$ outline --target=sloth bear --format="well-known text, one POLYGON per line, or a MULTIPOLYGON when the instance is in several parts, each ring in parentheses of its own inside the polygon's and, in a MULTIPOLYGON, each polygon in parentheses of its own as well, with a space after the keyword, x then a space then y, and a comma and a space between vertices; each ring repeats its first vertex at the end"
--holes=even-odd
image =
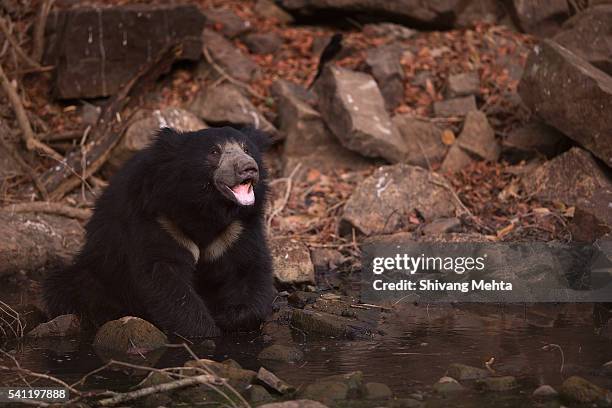
POLYGON ((264 233, 264 210, 267 191, 266 170, 262 162, 262 153, 268 145, 267 135, 252 129, 237 130, 228 127, 181 133, 168 128, 160 130, 154 142, 127 162, 111 180, 109 185, 97 201, 95 211, 86 228, 86 242, 72 266, 51 273, 43 284, 43 291, 46 305, 51 315, 74 313, 80 315, 83 321, 96 325, 128 315, 141 317, 155 324, 165 331, 189 337, 207 337, 219 335, 223 331, 257 328, 271 310, 274 294, 271 260, 264 233))

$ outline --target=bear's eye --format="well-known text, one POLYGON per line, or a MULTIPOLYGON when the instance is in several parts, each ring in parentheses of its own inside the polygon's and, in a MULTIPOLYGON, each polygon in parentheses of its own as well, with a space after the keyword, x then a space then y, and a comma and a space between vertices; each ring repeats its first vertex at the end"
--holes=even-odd
POLYGON ((210 154, 215 156, 220 155, 221 151, 220 151, 219 147, 215 146, 210 149, 210 154))
POLYGON ((249 150, 247 146, 245 145, 243 145, 243 151, 247 154, 249 154, 249 150))

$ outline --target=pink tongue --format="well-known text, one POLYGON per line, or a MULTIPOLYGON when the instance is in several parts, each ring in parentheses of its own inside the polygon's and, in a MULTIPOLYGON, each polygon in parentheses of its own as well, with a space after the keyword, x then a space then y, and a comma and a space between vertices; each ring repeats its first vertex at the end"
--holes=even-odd
POLYGON ((242 205, 252 205, 255 201, 254 194, 251 183, 247 184, 240 184, 235 186, 231 189, 234 195, 238 202, 242 205))

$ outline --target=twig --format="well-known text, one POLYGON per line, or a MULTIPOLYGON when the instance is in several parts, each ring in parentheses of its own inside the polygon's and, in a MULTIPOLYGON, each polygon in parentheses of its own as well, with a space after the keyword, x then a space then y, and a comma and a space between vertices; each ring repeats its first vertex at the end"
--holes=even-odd
POLYGON ((16 338, 22 338, 24 335, 25 328, 20 317, 20 314, 9 305, 0 300, 0 311, 14 320, 11 322, 7 322, 3 317, 2 320, 4 323, 8 325, 11 330, 16 338), (17 322, 16 323, 16 328, 13 328, 13 323, 17 322))
POLYGON ((42 201, 38 202, 30 202, 15 204, 13 204, 0 208, 0 210, 13 213, 19 213, 36 212, 60 215, 72 218, 86 220, 90 218, 92 213, 91 210, 87 209, 77 208, 59 203, 42 201))
POLYGON ((14 110, 19 126, 21 129, 21 136, 28 150, 39 150, 59 160, 62 160, 62 156, 54 150, 48 146, 36 139, 26 112, 23 106, 21 99, 11 84, 0 63, 0 82, 14 110))
POLYGON ((267 227, 268 233, 271 229, 272 220, 275 218, 274 217, 281 213, 287 204, 291 194, 293 178, 301 166, 302 162, 299 162, 292 171, 289 176, 285 179, 286 183, 286 188, 282 203, 279 207, 274 209, 270 215, 267 221, 267 227))
POLYGON ((560 373, 563 373, 564 365, 564 353, 561 347, 557 344, 556 344, 550 343, 552 344, 547 344, 541 348, 543 349, 541 350, 547 351, 553 348, 555 348, 559 350, 561 356, 561 360, 560 373))
POLYGON ((50 11, 54 3, 54 0, 44 0, 41 5, 39 11, 34 29, 33 37, 32 60, 36 61, 37 63, 41 62, 44 50, 44 42, 45 30, 48 17, 50 11))
POLYGON ((28 65, 32 68, 40 68, 40 64, 29 57, 23 50, 20 46, 17 41, 12 35, 4 18, 0 17, 0 29, 3 33, 11 45, 17 55, 28 65))

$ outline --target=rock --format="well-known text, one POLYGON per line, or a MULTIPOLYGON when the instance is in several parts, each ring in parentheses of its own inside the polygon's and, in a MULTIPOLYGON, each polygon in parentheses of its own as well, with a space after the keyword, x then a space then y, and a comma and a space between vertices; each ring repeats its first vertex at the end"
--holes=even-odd
POLYGON ((270 240, 269 244, 273 260, 273 265, 275 280, 281 285, 292 285, 315 284, 314 268, 310 258, 310 253, 307 246, 302 243, 288 238, 278 238, 270 240))
POLYGON ((603 170, 588 152, 575 146, 561 155, 543 164, 530 173, 526 174, 522 179, 522 186, 526 193, 543 201, 560 201, 570 206, 579 203, 591 201, 596 191, 612 191, 612 182, 607 177, 603 170))
POLYGON ((0 244, 0 276, 13 274, 21 272, 34 272, 49 266, 53 267, 68 262, 79 249, 83 241, 84 231, 78 221, 66 217, 43 214, 11 214, 9 205, 5 211, 0 210, 0 234, 3 238, 0 244))
POLYGON ((281 47, 283 43, 283 39, 275 33, 269 32, 271 33, 254 33, 246 35, 242 40, 251 52, 255 54, 273 54, 281 47))
POLYGON ((348 397, 348 386, 341 382, 327 381, 329 382, 317 382, 307 385, 304 390, 300 393, 300 397, 324 402, 325 403, 333 403, 333 401, 346 400, 348 397))
POLYGON ((363 372, 359 371, 353 371, 348 373, 328 376, 319 378, 317 382, 337 382, 342 383, 347 386, 348 391, 347 393, 349 398, 358 398, 362 394, 363 382, 363 372))
POLYGON ((415 0, 382 1, 372 0, 279 0, 279 5, 293 14, 306 17, 316 16, 326 12, 348 17, 352 17, 360 15, 366 15, 371 19, 398 21, 410 26, 416 24, 441 29, 451 27, 461 2, 457 0, 426 2, 415 0))
POLYGON ((493 377, 481 379, 477 380, 476 384, 478 388, 488 391, 499 392, 507 391, 518 387, 515 377, 511 376, 504 376, 500 377, 493 377))
POLYGON ((315 97, 303 88, 292 83, 282 80, 278 80, 271 86, 271 92, 277 104, 280 132, 285 138, 283 161, 286 175, 290 174, 298 163, 302 163, 301 171, 295 176, 298 178, 312 168, 324 173, 342 170, 361 170, 370 165, 370 161, 342 146, 338 140, 325 124, 320 114, 310 105, 310 101, 316 102, 315 97))
POLYGON ((555 129, 540 122, 531 122, 519 128, 512 130, 502 142, 502 148, 505 154, 514 157, 517 161, 533 157, 536 155, 542 155, 551 158, 570 148, 569 139, 564 135, 555 129))
POLYGON ((128 316, 117 320, 113 320, 106 323, 98 329, 93 343, 94 347, 128 354, 137 353, 145 353, 164 346, 168 341, 166 335, 149 322, 137 317, 128 316))
POLYGON ((304 355, 302 351, 294 347, 287 346, 276 344, 266 348, 260 352, 257 358, 261 360, 269 360, 287 362, 292 362, 292 363, 301 361, 303 359, 304 355))
POLYGON ((377 400, 390 399, 393 394, 390 388, 386 384, 380 383, 371 382, 365 384, 366 398, 370 400, 377 400))
POLYGON ((476 101, 475 97, 472 95, 449 99, 441 101, 435 102, 433 108, 435 115, 438 117, 466 116, 468 112, 477 110, 476 101))
POLYGON ((591 243, 611 232, 612 232, 612 191, 608 190, 596 190, 590 199, 581 200, 576 204, 573 217, 569 225, 570 232, 574 241, 591 243))
POLYGON ((546 123, 556 128, 604 161, 608 166, 612 168, 612 124, 601 112, 612 111, 612 78, 561 46, 548 39, 536 46, 528 58, 524 74, 518 89, 521 97, 527 106, 546 123))
POLYGON ((256 379, 266 387, 276 392, 281 394, 285 394, 293 392, 295 388, 277 377, 277 376, 263 367, 260 367, 256 379))
POLYGON ((417 31, 398 24, 390 23, 384 22, 386 23, 372 23, 364 25, 362 31, 365 36, 370 37, 387 37, 391 38, 395 40, 407 40, 413 37, 417 34, 417 31))
POLYGON ((202 91, 197 95, 190 108, 191 111, 208 123, 219 126, 228 125, 232 125, 237 127, 250 126, 267 132, 273 137, 277 136, 278 132, 271 123, 264 118, 246 96, 245 97, 235 85, 225 83, 202 91))
POLYGON ((460 11, 455 21, 454 26, 460 28, 464 28, 473 27, 476 23, 485 22, 489 24, 496 24, 504 17, 505 13, 504 4, 499 2, 498 0, 472 0, 460 11))
POLYGON ((173 43, 181 42, 183 49, 180 59, 196 60, 200 58, 202 45, 201 34, 204 24, 204 17, 196 5, 133 4, 128 5, 101 7, 86 6, 61 9, 51 12, 47 21, 45 42, 46 48, 43 65, 56 65, 55 75, 54 94, 58 99, 70 99, 103 97, 116 94, 123 84, 132 78, 143 64, 155 57, 156 53, 173 43))
POLYGON ((167 107, 161 110, 155 110, 150 113, 141 112, 145 117, 132 123, 128 128, 118 144, 113 150, 109 163, 112 169, 116 171, 125 162, 136 152, 148 146, 153 140, 158 130, 164 127, 170 127, 179 131, 194 131, 203 129, 207 127, 205 123, 192 113, 180 108, 167 107))
POLYGON ((328 271, 337 269, 345 260, 344 256, 338 251, 334 249, 324 248, 316 248, 311 250, 311 257, 316 273, 324 273, 328 271))
POLYGON ((403 51, 402 47, 398 43, 386 45, 372 48, 366 51, 366 58, 365 62, 367 70, 375 79, 378 84, 381 93, 385 101, 387 110, 392 110, 400 104, 404 99, 404 70, 400 63, 403 51))
POLYGON ((487 378, 491 375, 487 370, 479 368, 457 363, 452 363, 447 370, 446 375, 460 381, 467 380, 475 380, 487 378))
POLYGON ((454 216, 450 218, 441 218, 433 221, 426 225, 422 230, 425 235, 437 235, 452 232, 460 232, 462 224, 460 220, 454 216))
POLYGON ((479 159, 494 162, 499 158, 500 148, 495 139, 495 133, 489 123, 485 114, 480 111, 472 111, 467 114, 462 131, 456 142, 464 151, 479 159))
POLYGON ((466 72, 464 73, 449 75, 446 86, 446 96, 450 98, 469 95, 476 95, 480 93, 480 78, 477 72, 466 72))
POLYGON ((352 339, 366 336, 372 331, 368 325, 353 318, 339 316, 333 314, 303 309, 305 310, 294 309, 291 318, 292 325, 312 335, 317 335, 352 339))
POLYGON ((55 318, 45 323, 40 324, 28 333, 28 337, 35 337, 39 338, 44 337, 66 337, 75 336, 80 333, 80 322, 78 317, 72 314, 56 316, 55 318))
POLYGON ((251 31, 252 27, 250 22, 241 18, 229 9, 221 8, 219 9, 213 9, 205 10, 204 14, 206 18, 206 22, 205 26, 209 29, 213 29, 222 33, 226 38, 234 38, 251 31))
POLYGON ((262 403, 268 402, 273 400, 274 398, 263 386, 257 385, 252 385, 245 391, 245 397, 250 403, 258 405, 262 403))
POLYGON ((606 400, 608 393, 608 391, 578 376, 573 376, 566 379, 560 387, 560 393, 561 397, 572 402, 587 403, 595 403, 599 401, 606 400))
POLYGON ((405 154, 405 147, 399 133, 392 123, 385 109, 384 101, 376 83, 370 75, 341 68, 327 66, 315 86, 319 96, 319 108, 322 116, 333 133, 345 147, 367 157, 380 157, 392 162, 402 161, 405 154))
POLYGON ((439 379, 438 382, 433 385, 433 390, 440 394, 448 394, 457 392, 461 392, 466 389, 452 377, 445 376, 439 379))
POLYGON ((305 399, 300 399, 302 400, 297 400, 280 402, 267 404, 259 406, 259 408, 326 408, 328 407, 316 401, 309 400, 305 399))
POLYGON ((102 109, 100 107, 84 101, 81 107, 80 112, 81 122, 85 125, 92 125, 92 126, 96 124, 99 118, 102 109))
POLYGON ((448 151, 448 152, 442 163, 440 170, 445 173, 454 173, 469 165, 472 161, 472 157, 457 144, 454 144, 448 151))
MULTIPOLYGON (((217 64, 230 76, 240 81, 246 82, 250 82, 255 78, 259 77, 260 73, 258 65, 245 55, 228 40, 221 35, 209 29, 204 29, 202 36, 203 41, 205 46, 209 52, 211 58, 217 64)), ((213 69, 209 68, 213 73, 215 78, 220 74, 213 69)), ((208 62, 205 61, 203 66, 208 67, 208 62)))
POLYGON ((519 28, 528 33, 543 37, 547 37, 553 35, 560 27, 560 23, 567 18, 570 14, 569 4, 564 0, 512 0, 511 3, 513 7, 513 16, 519 28))
POLYGON ((281 8, 277 6, 273 0, 257 0, 254 7, 254 11, 259 15, 265 18, 276 20, 280 23, 285 24, 289 24, 293 22, 293 17, 288 13, 281 8))
POLYGON ((532 394, 533 397, 537 399, 541 399, 554 398, 558 396, 558 392, 552 387, 549 385, 540 385, 532 394))
POLYGON ((347 223, 366 235, 387 234, 399 231, 406 226, 407 219, 411 212, 415 211, 427 221, 442 217, 454 216, 457 208, 453 197, 451 188, 443 177, 419 167, 402 164, 380 167, 370 176, 358 185, 344 207, 342 222, 347 223))
POLYGON ((315 302, 319 295, 317 293, 300 291, 295 291, 288 296, 287 300, 290 305, 297 308, 303 309, 307 305, 315 302))
POLYGON ((594 5, 588 8, 572 17, 564 23, 560 32, 555 35, 554 41, 558 43, 603 71, 612 76, 612 4, 603 4, 601 5, 594 5))
POLYGON ((415 117, 409 114, 399 114, 392 117, 392 122, 397 128, 404 142, 407 151, 405 161, 406 163, 427 168, 433 163, 438 163, 442 161, 448 149, 442 141, 443 130, 433 123, 424 119, 415 117))
POLYGON ((230 363, 232 361, 220 362, 207 359, 189 360, 184 365, 186 368, 182 370, 182 374, 187 375, 196 375, 200 373, 192 369, 194 368, 206 369, 211 371, 218 376, 229 380, 229 384, 241 390, 245 390, 257 377, 257 373, 251 370, 243 369, 239 365, 230 363))

